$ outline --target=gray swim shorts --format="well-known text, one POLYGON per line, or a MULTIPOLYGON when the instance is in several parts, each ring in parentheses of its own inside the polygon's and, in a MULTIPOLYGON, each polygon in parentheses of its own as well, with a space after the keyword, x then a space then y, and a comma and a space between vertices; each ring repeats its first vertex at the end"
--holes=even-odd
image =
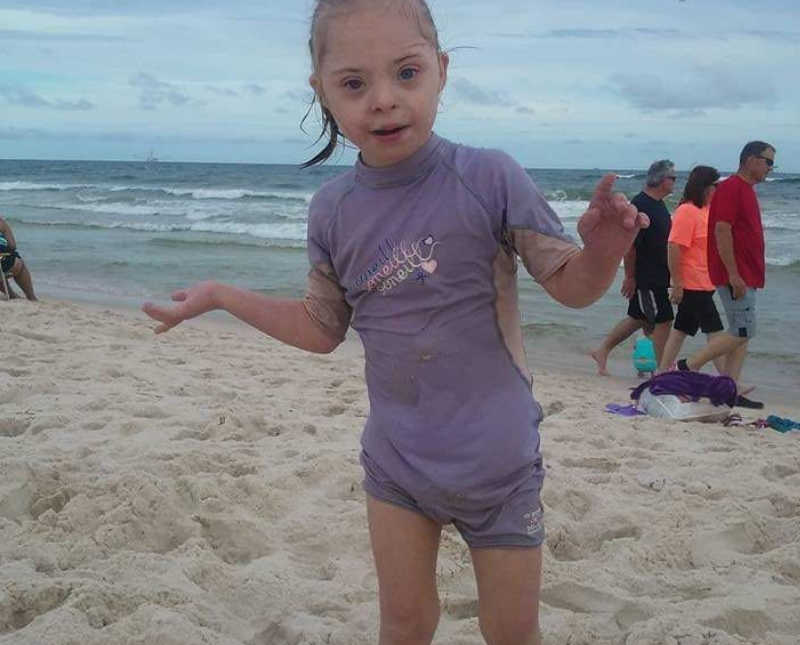
POLYGON ((727 316, 728 324, 728 333, 736 337, 749 339, 755 337, 757 328, 756 319, 756 290, 748 288, 743 296, 737 299, 733 299, 731 286, 727 285, 717 287, 717 293, 727 316))
POLYGON ((361 461, 365 474, 363 485, 365 491, 374 498, 418 513, 442 525, 452 523, 470 548, 511 547, 539 547, 545 539, 545 533, 540 495, 542 477, 532 470, 531 476, 524 479, 501 505, 487 508, 462 496, 443 493, 437 501, 420 502, 394 483, 375 461, 362 450, 361 461))

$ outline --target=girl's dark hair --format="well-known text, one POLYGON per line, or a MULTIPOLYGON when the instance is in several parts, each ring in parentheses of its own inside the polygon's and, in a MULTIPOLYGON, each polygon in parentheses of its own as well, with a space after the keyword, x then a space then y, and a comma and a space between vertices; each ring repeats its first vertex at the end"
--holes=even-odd
MULTIPOLYGON (((314 110, 316 103, 320 106, 322 130, 315 143, 321 140, 328 134, 328 141, 324 148, 300 167, 305 168, 324 162, 332 156, 339 144, 346 145, 346 140, 333 115, 324 104, 320 96, 316 92, 300 124, 302 130, 304 124, 314 110)), ((324 46, 320 34, 320 26, 326 17, 345 10, 351 5, 357 4, 359 0, 316 0, 311 22, 309 46, 313 70, 317 73, 324 46)), ((400 10, 417 20, 422 33, 439 52, 440 48, 437 31, 429 8, 425 0, 406 0, 401 7, 394 6, 399 3, 383 0, 386 7, 400 10)), ((378 4, 379 0, 366 1, 360 0, 362 5, 378 4)))
MULTIPOLYGON (((332 156, 337 147, 340 137, 344 143, 344 137, 340 131, 334 117, 330 111, 320 102, 320 107, 322 115, 322 131, 314 143, 318 142, 328 133, 329 139, 324 148, 313 157, 301 164, 301 168, 307 168, 317 164, 322 163, 332 156)), ((301 128, 313 110, 318 100, 316 94, 301 122, 301 128)))
POLYGON ((714 184, 719 180, 720 176, 719 172, 713 167, 700 165, 693 168, 689 175, 680 204, 690 202, 699 208, 705 207, 705 192, 708 187, 714 184))

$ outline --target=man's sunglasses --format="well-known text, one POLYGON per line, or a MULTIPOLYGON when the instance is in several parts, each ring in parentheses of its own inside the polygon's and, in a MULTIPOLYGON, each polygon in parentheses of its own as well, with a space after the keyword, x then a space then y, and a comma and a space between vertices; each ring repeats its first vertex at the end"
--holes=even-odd
POLYGON ((761 155, 757 155, 758 158, 763 159, 768 167, 771 168, 774 166, 774 159, 769 158, 761 155))

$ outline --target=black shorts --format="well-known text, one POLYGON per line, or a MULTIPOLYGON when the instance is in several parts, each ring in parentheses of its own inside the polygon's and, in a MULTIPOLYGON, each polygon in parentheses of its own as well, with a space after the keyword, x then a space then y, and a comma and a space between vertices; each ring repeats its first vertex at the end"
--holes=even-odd
POLYGON ((713 291, 684 290, 682 299, 679 305, 674 325, 675 329, 691 336, 695 335, 700 328, 706 334, 722 331, 723 327, 718 311, 713 300, 713 291))
POLYGON ((19 256, 15 249, 14 251, 1 251, 5 253, 10 253, 10 255, 3 256, 0 262, 0 269, 5 273, 9 272, 16 260, 19 256))
POLYGON ((656 287, 654 288, 647 288, 637 289, 635 294, 629 301, 628 316, 637 320, 643 320, 650 326, 659 323, 670 322, 674 317, 672 306, 669 299, 668 290, 666 287, 656 287))

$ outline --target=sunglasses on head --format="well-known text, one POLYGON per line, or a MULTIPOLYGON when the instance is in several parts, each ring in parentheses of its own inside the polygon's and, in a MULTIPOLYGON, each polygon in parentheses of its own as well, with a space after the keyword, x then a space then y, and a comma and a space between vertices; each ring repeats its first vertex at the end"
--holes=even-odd
POLYGON ((766 165, 770 168, 772 168, 774 164, 774 159, 769 158, 761 155, 757 155, 757 157, 765 161, 766 165))

